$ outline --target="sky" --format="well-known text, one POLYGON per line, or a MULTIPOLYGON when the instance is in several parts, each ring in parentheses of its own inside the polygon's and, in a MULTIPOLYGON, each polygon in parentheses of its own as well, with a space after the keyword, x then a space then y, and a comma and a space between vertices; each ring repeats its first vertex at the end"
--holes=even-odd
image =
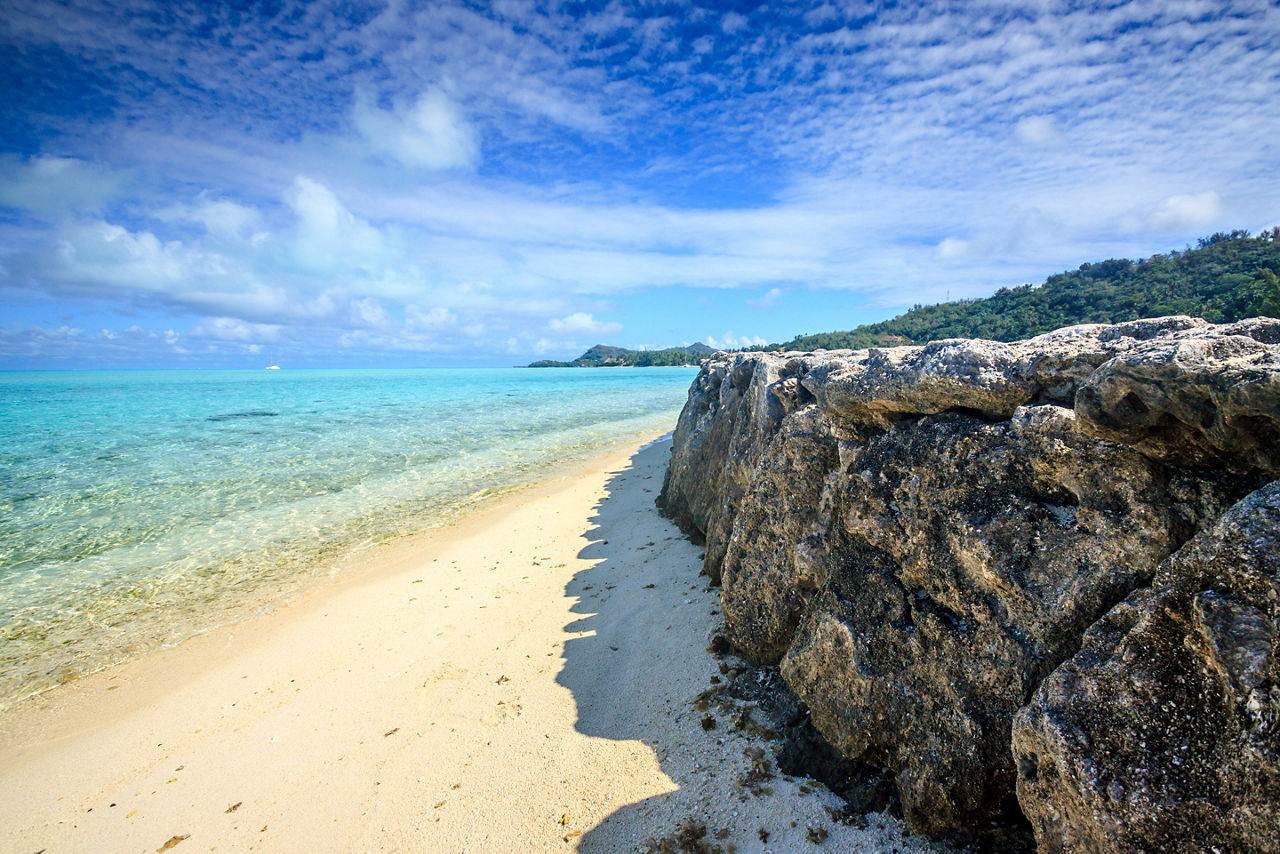
POLYGON ((891 318, 916 304, 983 296, 1092 261, 1178 250, 1212 232, 1280 225, 1280 0, 1114 0, 1110 2, 542 2, 185 2, 181 0, 6 0, 0 8, 0 365, 0 369, 65 368, 484 366, 573 357, 597 342, 645 349, 701 342, 729 349, 891 318))

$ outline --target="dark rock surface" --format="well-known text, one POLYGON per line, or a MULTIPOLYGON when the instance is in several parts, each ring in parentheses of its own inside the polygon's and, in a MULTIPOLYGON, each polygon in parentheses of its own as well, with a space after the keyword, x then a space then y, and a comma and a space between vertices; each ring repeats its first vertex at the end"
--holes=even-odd
MULTIPOLYGON (((1235 472, 1261 471, 1280 476, 1280 432, 1276 401, 1280 384, 1280 352, 1277 347, 1240 334, 1172 340, 1153 339, 1115 358, 1089 376, 1076 395, 1076 408, 1085 429, 1093 435, 1124 443, 1151 457, 1185 465, 1222 467, 1235 472)), ((1259 331, 1271 331, 1259 325, 1259 331)))
MULTIPOLYGON (((1149 582, 1158 564, 1206 518, 1230 504, 1226 488, 1166 470, 1133 451, 1074 433, 1072 411, 1047 405, 1018 409, 1011 420, 991 423, 967 415, 943 414, 896 426, 846 454, 848 476, 839 482, 840 544, 821 592, 814 596, 781 664, 784 678, 811 708, 815 724, 848 756, 874 756, 897 774, 906 817, 914 829, 937 833, 995 813, 1013 787, 1015 768, 1008 748, 1012 716, 1049 671, 1075 651, 1086 628, 1132 590, 1149 582)), ((737 620, 726 604, 731 640, 754 631, 752 622, 737 620)))
MULTIPOLYGON (((1117 325, 1075 326, 1015 344, 963 339, 895 349, 779 354, 721 354, 705 362, 680 419, 659 506, 693 535, 707 538, 705 570, 721 584, 727 634, 733 645, 760 662, 781 662, 781 674, 812 712, 812 723, 846 758, 893 774, 909 826, 932 834, 970 828, 1007 809, 1022 767, 1009 747, 1014 716, 1080 652, 1082 642, 1135 607, 1161 567, 1183 567, 1178 550, 1195 548, 1231 506, 1280 472, 1280 321, 1258 319, 1222 327, 1178 316, 1117 325)), ((1046 851, 1093 806, 1073 809, 1063 821, 1036 817, 1065 794, 1054 789, 1022 801, 1046 851)), ((1204 625, 1249 622, 1216 598, 1198 599, 1204 625)), ((1044 747, 1037 762, 1059 761, 1044 747)))
POLYGON ((675 431, 680 437, 657 504, 684 530, 707 544, 706 570, 714 583, 719 583, 721 567, 741 498, 749 485, 755 465, 787 414, 812 398, 798 381, 808 368, 806 360, 758 359, 755 354, 723 354, 707 361, 693 383, 675 431), (673 478, 672 469, 678 469, 681 474, 673 478))
POLYGON ((1016 715, 1012 748, 1019 768, 1018 795, 1043 851, 1280 851, 1280 481, 1249 495, 1162 565, 1152 586, 1135 592, 1090 629, 1080 652, 1042 683, 1030 703, 1016 715))

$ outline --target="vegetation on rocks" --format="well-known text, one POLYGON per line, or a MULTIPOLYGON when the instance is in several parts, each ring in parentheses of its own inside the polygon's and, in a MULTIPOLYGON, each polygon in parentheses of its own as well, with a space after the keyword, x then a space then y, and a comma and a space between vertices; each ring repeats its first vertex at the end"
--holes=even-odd
POLYGON ((787 342, 754 349, 783 350, 849 349, 917 343, 956 337, 971 337, 1002 341, 1020 340, 1066 326, 1084 323, 1119 323, 1147 317, 1190 314, 1220 324, 1260 315, 1280 317, 1280 226, 1254 236, 1240 229, 1199 239, 1197 248, 1154 255, 1142 260, 1115 259, 1084 264, 1076 270, 1053 275, 1044 284, 1001 289, 988 298, 918 306, 898 317, 846 331, 799 336, 787 342))

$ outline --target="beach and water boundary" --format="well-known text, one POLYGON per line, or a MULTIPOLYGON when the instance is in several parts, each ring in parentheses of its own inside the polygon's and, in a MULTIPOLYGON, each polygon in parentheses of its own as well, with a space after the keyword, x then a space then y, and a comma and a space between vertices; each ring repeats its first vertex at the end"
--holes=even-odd
POLYGON ((736 661, 709 652, 720 623, 718 595, 700 575, 701 552, 653 505, 671 452, 668 422, 589 455, 563 457, 533 482, 474 504, 450 522, 353 551, 338 570, 254 615, 134 655, 0 710, 1 836, 20 850, 186 851, 651 851, 702 834, 708 844, 742 852, 843 850, 912 852, 936 850, 927 841, 906 836, 900 820, 875 814, 856 824, 838 819, 843 802, 814 781, 774 772, 761 732, 729 724, 749 709, 716 709, 722 724, 710 727, 703 699, 736 661))
POLYGON ((458 520, 493 499, 552 477, 601 453, 671 430, 694 369, 526 370, 465 370, 54 372, 0 374, 0 634, 0 706, 138 654, 253 615, 341 573, 372 548, 458 520))
POLYGON ((1 835, 18 850, 185 851, 646 851, 703 832, 706 843, 741 852, 845 850, 910 852, 936 850, 925 841, 905 836, 900 820, 872 814, 861 827, 837 819, 842 802, 813 781, 770 771, 770 745, 717 708, 722 723, 709 729, 699 700, 731 663, 705 651, 720 624, 718 596, 699 574, 702 552, 653 506, 672 445, 662 441, 593 458, 564 474, 486 504, 457 522, 373 549, 350 571, 254 619, 227 625, 91 674, 0 712, 1 835))

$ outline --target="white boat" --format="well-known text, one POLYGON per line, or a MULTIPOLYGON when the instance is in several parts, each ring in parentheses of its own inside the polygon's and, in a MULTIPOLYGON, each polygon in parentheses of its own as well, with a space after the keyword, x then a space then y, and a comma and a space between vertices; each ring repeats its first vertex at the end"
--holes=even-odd
POLYGON ((273 364, 266 366, 266 370, 280 370, 280 366, 273 364))

